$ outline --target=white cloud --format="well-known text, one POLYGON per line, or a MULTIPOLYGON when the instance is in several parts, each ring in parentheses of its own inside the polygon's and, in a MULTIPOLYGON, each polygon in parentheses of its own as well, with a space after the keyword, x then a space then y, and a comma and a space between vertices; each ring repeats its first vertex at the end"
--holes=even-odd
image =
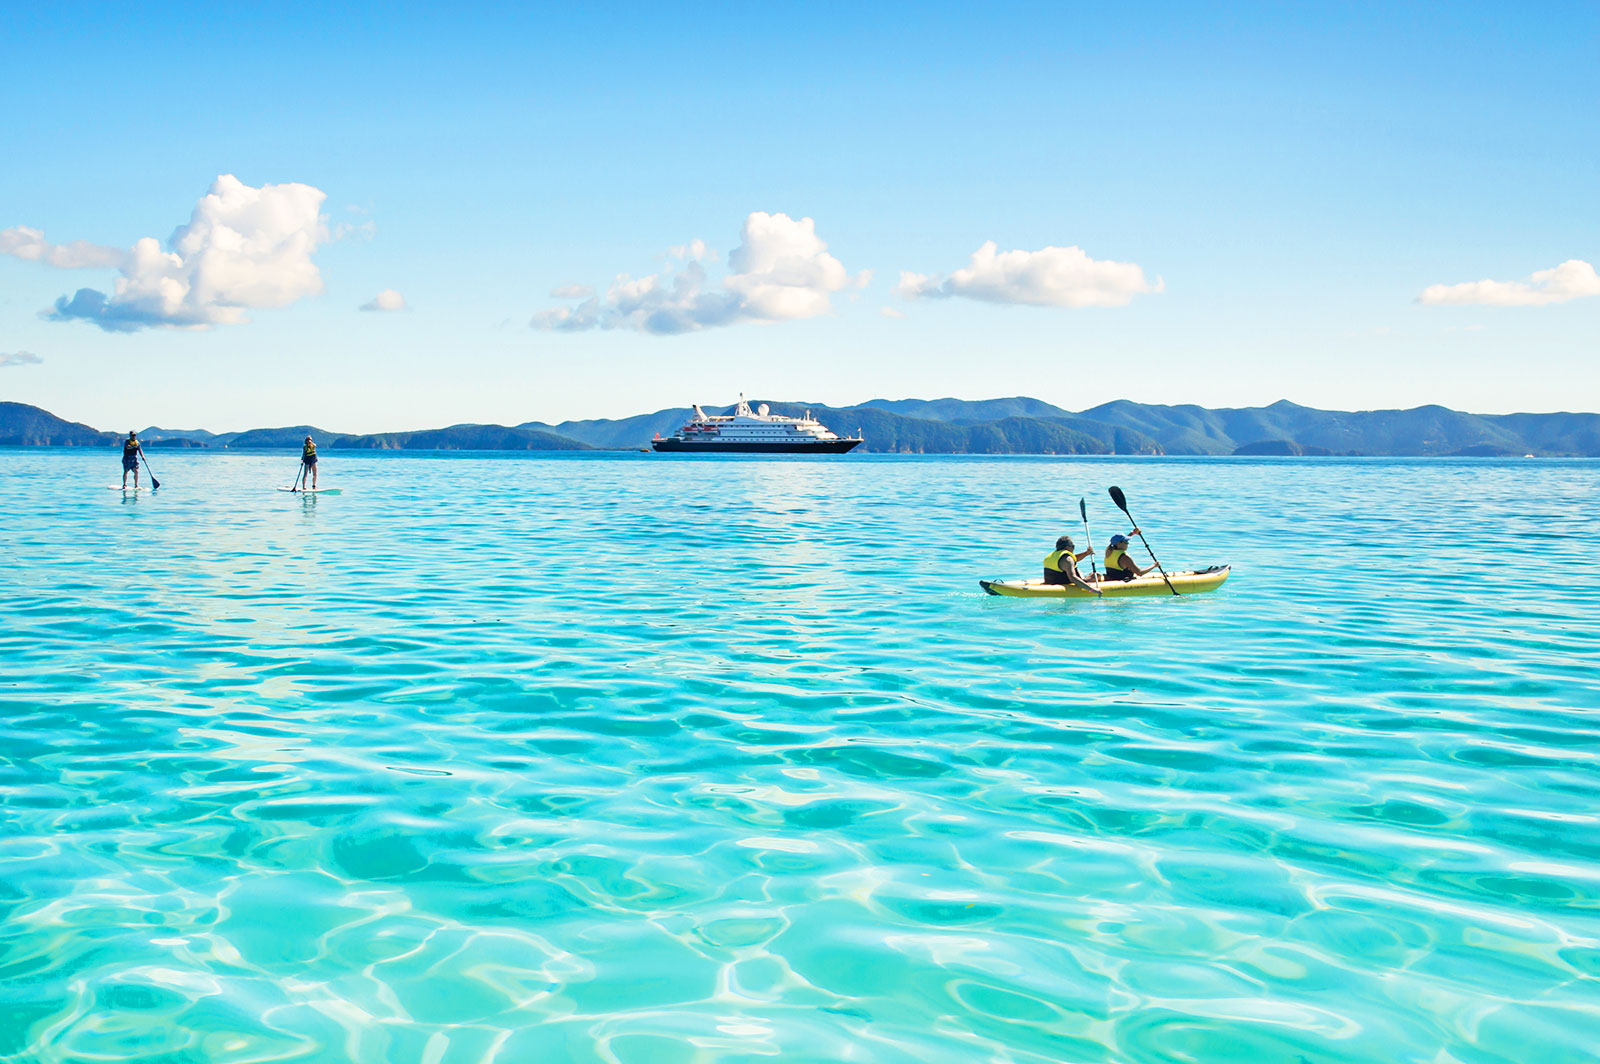
POLYGON ((0 352, 0 367, 39 364, 43 361, 39 356, 27 351, 8 352, 0 352))
POLYGON ((366 303, 361 305, 359 309, 366 312, 386 312, 407 310, 408 306, 402 294, 393 289, 384 289, 376 294, 374 298, 366 303))
POLYGON ((332 226, 331 235, 332 240, 351 240, 359 242, 367 242, 372 240, 376 233, 376 223, 371 220, 358 223, 353 223, 341 221, 332 226))
POLYGON ((72 269, 85 268, 118 268, 127 260, 128 253, 120 249, 78 241, 63 245, 56 245, 46 242, 42 231, 21 225, 0 231, 0 253, 58 268, 72 269))
POLYGON ((668 253, 671 257, 682 260, 717 261, 718 256, 716 251, 709 248, 703 240, 697 238, 686 244, 674 246, 668 249, 668 253))
POLYGON ((231 175, 221 175, 196 205, 189 222, 172 233, 166 252, 155 238, 143 237, 126 253, 87 244, 47 245, 36 231, 18 228, 4 231, 11 240, 0 249, 48 264, 67 267, 114 266, 122 272, 110 294, 86 287, 58 300, 45 316, 57 321, 86 320, 108 331, 126 332, 154 326, 200 328, 246 321, 246 308, 280 307, 322 291, 322 280, 311 255, 330 236, 319 210, 325 195, 313 186, 295 183, 249 187, 231 175))
POLYGON ((576 300, 587 299, 595 294, 594 286, 577 284, 567 284, 550 291, 550 297, 555 299, 576 300))
POLYGON ((1431 285, 1418 296, 1418 303, 1431 305, 1533 306, 1564 302, 1573 299, 1600 295, 1600 276, 1589 262, 1574 259, 1566 261, 1553 268, 1536 272, 1526 281, 1505 282, 1489 280, 1448 285, 1431 285))
POLYGON ((772 322, 817 316, 830 311, 832 293, 866 284, 871 275, 869 270, 852 277, 817 235, 812 218, 793 219, 781 213, 752 212, 744 222, 740 244, 728 255, 728 271, 717 285, 711 285, 701 256, 709 254, 701 240, 671 250, 672 255, 688 260, 680 267, 637 279, 620 274, 602 297, 591 295, 576 306, 546 310, 535 315, 531 323, 534 328, 566 331, 624 328, 665 335, 745 322, 772 322))
POLYGON ((881 307, 879 312, 881 316, 893 319, 902 319, 906 317, 906 313, 888 305, 881 307))
POLYGON ((996 243, 990 240, 973 253, 967 266, 947 275, 903 272, 894 292, 909 299, 963 297, 995 303, 1071 307, 1127 305, 1136 295, 1164 291, 1164 282, 1159 278, 1151 285, 1137 264, 1092 259, 1078 246, 1065 247, 1047 246, 1037 251, 1016 250, 999 253, 996 243))

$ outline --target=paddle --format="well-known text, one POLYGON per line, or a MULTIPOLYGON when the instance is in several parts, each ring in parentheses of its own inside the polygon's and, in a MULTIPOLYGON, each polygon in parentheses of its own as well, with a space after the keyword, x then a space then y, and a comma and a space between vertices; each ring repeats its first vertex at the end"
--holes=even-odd
POLYGON ((147 457, 145 456, 141 446, 139 450, 140 457, 144 460, 145 467, 149 475, 152 487, 152 491, 160 488, 160 483, 155 476, 149 466, 147 457))
POLYGON ((1090 553, 1092 570, 1097 586, 1099 582, 1098 570, 1092 538, 1087 520, 1085 499, 1080 496, 1080 513, 1084 525, 1086 546, 1090 553))
POLYGON ((1114 486, 1109 488, 1109 493, 1113 501, 1124 513, 1134 525, 1136 531, 1171 592, 1175 596, 1180 594, 1173 585, 1149 545, 1142 532, 1138 530, 1138 524, 1132 517, 1128 510, 1124 494, 1120 487, 1114 486))
POLYGON ((297 470, 297 474, 292 483, 290 490, 292 492, 298 491, 305 469, 303 458, 297 470))

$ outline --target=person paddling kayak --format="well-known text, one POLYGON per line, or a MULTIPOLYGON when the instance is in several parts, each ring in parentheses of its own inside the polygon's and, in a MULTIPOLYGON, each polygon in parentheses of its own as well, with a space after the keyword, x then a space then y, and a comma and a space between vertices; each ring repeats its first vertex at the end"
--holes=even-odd
POLYGON ((1056 549, 1043 559, 1043 579, 1046 584, 1076 586, 1100 596, 1099 589, 1082 578, 1076 568, 1076 562, 1093 554, 1092 548, 1076 553, 1073 540, 1068 536, 1063 535, 1056 540, 1056 549))
MULTIPOLYGON (((1111 538, 1104 557, 1105 578, 1112 580, 1130 581, 1151 571, 1154 567, 1140 567, 1126 554, 1130 541, 1127 535, 1118 534, 1111 538)), ((1137 535, 1140 530, 1135 526, 1130 534, 1137 535)))
POLYGON ((317 489, 317 456, 316 447, 312 436, 308 435, 305 439, 303 446, 302 455, 303 472, 310 474, 313 492, 317 489))
POLYGON ((137 492, 139 485, 139 461, 142 454, 142 447, 135 431, 130 431, 127 438, 123 443, 122 460, 122 488, 126 491, 128 474, 132 472, 134 479, 134 487, 137 492))

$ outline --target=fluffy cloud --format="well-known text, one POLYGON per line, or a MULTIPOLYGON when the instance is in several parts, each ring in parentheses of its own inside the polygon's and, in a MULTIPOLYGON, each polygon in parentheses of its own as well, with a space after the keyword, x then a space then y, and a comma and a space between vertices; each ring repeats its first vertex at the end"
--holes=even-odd
POLYGON ((42 231, 22 226, 0 230, 0 253, 58 268, 113 268, 123 266, 128 253, 120 249, 78 241, 63 245, 57 245, 46 242, 42 231))
POLYGON ((402 311, 408 309, 407 304, 402 294, 393 289, 384 289, 376 294, 374 298, 366 303, 361 305, 359 309, 366 312, 379 312, 402 311))
POLYGON ((588 299, 596 293, 592 285, 569 284, 558 287, 550 292, 550 297, 555 299, 576 300, 588 299))
POLYGON ((0 368, 11 366, 39 364, 43 361, 39 356, 27 351, 8 352, 0 352, 0 368))
POLYGON ((1568 260, 1553 268, 1536 272, 1526 281, 1507 282, 1487 280, 1449 285, 1431 285, 1421 293, 1417 302, 1428 305, 1533 306, 1564 302, 1572 299, 1600 295, 1600 275, 1590 263, 1580 260, 1568 260))
POLYGON ((1081 248, 1048 246, 1036 251, 1015 250, 999 253, 996 243, 990 240, 973 253, 967 266, 947 275, 902 272, 895 294, 909 299, 963 297, 995 303, 1071 307, 1127 305, 1136 295, 1164 291, 1164 282, 1158 277, 1153 285, 1147 282, 1141 268, 1133 263, 1093 260, 1081 248))
POLYGON ((656 334, 674 334, 743 322, 772 322, 818 316, 831 310, 831 293, 868 283, 870 270, 852 277, 817 235, 812 218, 793 219, 782 213, 751 212, 744 222, 740 244, 728 255, 728 270, 717 285, 710 284, 703 260, 716 258, 699 240, 670 250, 673 256, 685 260, 684 265, 637 279, 624 274, 615 279, 603 297, 591 296, 574 306, 547 310, 536 315, 531 323, 534 328, 567 331, 625 328, 656 334))
POLYGON ((167 251, 152 237, 141 238, 128 252, 80 242, 68 245, 47 245, 38 231, 19 227, 0 232, 0 251, 62 268, 115 267, 121 272, 110 294, 89 287, 57 300, 46 316, 56 321, 86 320, 108 331, 125 332, 153 326, 200 328, 246 321, 245 309, 279 307, 322 291, 322 280, 311 255, 330 236, 319 212, 325 194, 311 186, 295 183, 249 187, 231 175, 221 175, 196 205, 189 222, 172 233, 167 251))

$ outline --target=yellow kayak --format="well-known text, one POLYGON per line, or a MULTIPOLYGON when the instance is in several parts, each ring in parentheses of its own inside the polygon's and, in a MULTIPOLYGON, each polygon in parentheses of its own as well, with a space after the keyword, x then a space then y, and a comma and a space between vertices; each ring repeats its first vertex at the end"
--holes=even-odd
MULTIPOLYGON (((1024 598, 1095 598, 1093 594, 1075 586, 1046 584, 1040 579, 1026 580, 980 580, 979 584, 988 594, 1024 598)), ((1167 574, 1172 586, 1180 595, 1212 591, 1221 586, 1230 573, 1230 565, 1220 565, 1197 571, 1171 572, 1167 574)), ((1130 581, 1104 581, 1099 585, 1105 597, 1160 595, 1171 595, 1172 591, 1159 573, 1151 573, 1130 581)))

